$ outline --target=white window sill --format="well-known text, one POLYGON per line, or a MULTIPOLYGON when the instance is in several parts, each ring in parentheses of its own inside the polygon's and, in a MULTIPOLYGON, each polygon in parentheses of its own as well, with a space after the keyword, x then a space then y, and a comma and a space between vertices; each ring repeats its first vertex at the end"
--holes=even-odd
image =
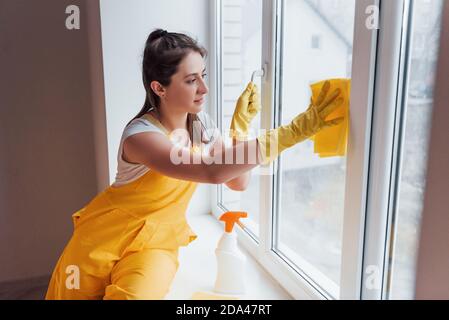
MULTIPOLYGON (((189 300, 195 292, 201 292, 216 295, 227 296, 213 291, 214 287, 217 268, 215 252, 216 246, 225 228, 211 215, 199 215, 201 216, 188 217, 189 224, 198 237, 195 241, 191 242, 189 246, 180 248, 179 255, 180 266, 171 287, 170 291, 165 298, 168 300, 189 300)), ((246 294, 232 296, 240 299, 257 300, 289 300, 293 298, 266 272, 243 247, 239 245, 240 250, 247 256, 246 271, 246 294)))

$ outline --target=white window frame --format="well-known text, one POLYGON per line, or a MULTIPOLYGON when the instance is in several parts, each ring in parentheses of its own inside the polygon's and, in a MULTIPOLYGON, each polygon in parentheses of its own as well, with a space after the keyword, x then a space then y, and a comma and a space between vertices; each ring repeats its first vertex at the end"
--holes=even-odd
POLYGON ((372 127, 372 133, 371 152, 369 168, 369 177, 367 209, 365 228, 365 238, 363 258, 363 271, 361 291, 361 299, 368 300, 379 300, 383 298, 386 291, 386 278, 388 274, 388 261, 387 256, 390 245, 390 235, 391 221, 396 202, 395 189, 398 182, 397 175, 400 171, 397 161, 398 142, 399 136, 404 133, 397 132, 401 118, 401 111, 406 103, 404 76, 405 72, 404 67, 411 65, 404 59, 409 57, 407 50, 408 41, 402 38, 409 33, 409 7, 410 1, 383 1, 380 18, 383 22, 380 27, 389 32, 380 32, 378 44, 378 59, 376 68, 375 89, 374 95, 375 99, 372 127))
MULTIPOLYGON (((407 12, 409 0, 382 1, 378 0, 356 0, 351 96, 351 110, 351 125, 348 146, 343 229, 340 291, 324 290, 303 272, 296 270, 280 255, 272 249, 274 241, 273 227, 277 221, 273 214, 277 205, 276 193, 279 168, 277 161, 272 164, 275 175, 260 175, 260 187, 259 238, 240 227, 236 228, 240 244, 296 299, 382 299, 384 286, 372 288, 362 284, 372 282, 372 274, 362 272, 370 266, 377 266, 381 283, 385 280, 385 251, 388 246, 388 228, 392 207, 390 199, 392 180, 396 169, 392 164, 394 143, 398 133, 394 132, 395 123, 398 119, 397 109, 403 102, 398 95, 402 84, 397 80, 405 70, 399 63, 406 51, 401 45, 402 29, 407 27, 407 12), (371 4, 380 8, 379 29, 368 29, 366 25, 367 9, 371 4)), ((280 56, 281 24, 277 16, 281 11, 281 0, 263 0, 263 27, 262 61, 266 74, 261 83, 262 98, 261 128, 278 127, 281 106, 271 108, 279 102, 279 86, 276 82, 280 77, 280 56)), ((221 64, 222 58, 221 41, 221 0, 211 2, 211 79, 211 99, 217 106, 211 113, 219 128, 223 130, 221 120, 221 64)), ((222 185, 211 186, 212 214, 218 218, 225 210, 220 204, 222 185)))

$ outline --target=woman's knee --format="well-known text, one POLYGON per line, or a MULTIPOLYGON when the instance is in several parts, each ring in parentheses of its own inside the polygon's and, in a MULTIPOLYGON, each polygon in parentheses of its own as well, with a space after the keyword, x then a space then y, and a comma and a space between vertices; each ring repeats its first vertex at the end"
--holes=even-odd
POLYGON ((146 249, 132 254, 119 261, 113 269, 111 276, 111 284, 106 288, 104 299, 119 299, 148 300, 162 300, 168 293, 178 268, 179 264, 177 257, 177 250, 146 249))

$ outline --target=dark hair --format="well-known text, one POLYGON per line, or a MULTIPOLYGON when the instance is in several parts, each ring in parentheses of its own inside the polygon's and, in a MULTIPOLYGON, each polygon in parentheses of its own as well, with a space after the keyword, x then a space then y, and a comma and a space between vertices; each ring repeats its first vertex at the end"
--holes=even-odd
MULTIPOLYGON (((168 32, 162 29, 155 29, 148 37, 145 46, 142 64, 142 77, 143 83, 146 93, 145 101, 143 107, 140 111, 128 124, 133 120, 140 117, 154 108, 157 112, 160 105, 160 97, 154 93, 150 86, 152 81, 157 81, 164 86, 169 86, 171 82, 171 77, 178 71, 178 67, 182 60, 191 52, 198 52, 203 58, 207 58, 207 50, 198 44, 196 40, 187 35, 180 33, 168 32)), ((200 137, 203 137, 203 133, 204 126, 197 115, 189 113, 187 126, 190 138, 193 144, 193 125, 194 121, 200 121, 201 125, 201 133, 200 137)))

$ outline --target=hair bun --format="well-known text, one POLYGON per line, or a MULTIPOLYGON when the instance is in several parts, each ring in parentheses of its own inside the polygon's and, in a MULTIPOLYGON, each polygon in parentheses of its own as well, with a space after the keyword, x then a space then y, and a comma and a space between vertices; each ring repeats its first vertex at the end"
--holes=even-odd
POLYGON ((166 30, 162 29, 156 29, 148 36, 147 41, 147 45, 152 42, 161 38, 168 33, 166 30))

